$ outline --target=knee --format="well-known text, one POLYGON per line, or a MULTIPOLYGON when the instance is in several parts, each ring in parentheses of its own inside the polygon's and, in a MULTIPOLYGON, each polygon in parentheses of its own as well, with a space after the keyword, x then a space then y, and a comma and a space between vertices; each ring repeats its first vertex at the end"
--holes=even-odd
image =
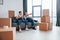
POLYGON ((16 23, 21 24, 22 22, 22 20, 18 20, 18 22, 16 23))
POLYGON ((25 24, 27 25, 28 24, 28 20, 25 20, 25 24))
POLYGON ((22 22, 22 20, 18 20, 18 22, 22 22))
POLYGON ((25 22, 28 22, 28 20, 25 20, 25 22))

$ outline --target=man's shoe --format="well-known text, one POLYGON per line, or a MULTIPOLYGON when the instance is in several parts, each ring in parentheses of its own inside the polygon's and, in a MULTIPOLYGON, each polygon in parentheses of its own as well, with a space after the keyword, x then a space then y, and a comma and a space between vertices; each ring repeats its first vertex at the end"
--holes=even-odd
POLYGON ((27 31, 30 29, 26 28, 26 32, 27 31))
POLYGON ((35 26, 34 28, 33 26, 32 29, 36 30, 35 26))
POLYGON ((22 31, 20 28, 19 32, 21 33, 22 31))
POLYGON ((28 29, 31 29, 31 27, 28 27, 28 29))

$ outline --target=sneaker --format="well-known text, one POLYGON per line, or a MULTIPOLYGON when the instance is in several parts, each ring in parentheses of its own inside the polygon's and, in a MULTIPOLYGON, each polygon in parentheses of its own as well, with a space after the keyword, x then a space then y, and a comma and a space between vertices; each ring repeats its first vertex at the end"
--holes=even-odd
POLYGON ((33 26, 32 29, 36 30, 35 26, 34 28, 33 26))
POLYGON ((27 31, 30 29, 26 28, 27 31))
POLYGON ((28 27, 28 29, 31 29, 31 27, 28 27))
POLYGON ((21 28, 19 31, 20 32, 22 32, 21 28))

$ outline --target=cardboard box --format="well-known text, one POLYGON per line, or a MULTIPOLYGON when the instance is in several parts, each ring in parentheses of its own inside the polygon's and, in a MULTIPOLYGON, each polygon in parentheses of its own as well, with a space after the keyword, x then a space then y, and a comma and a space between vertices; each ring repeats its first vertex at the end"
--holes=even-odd
POLYGON ((52 30, 53 27, 51 26, 53 26, 52 23, 48 23, 48 29, 51 30, 52 30))
POLYGON ((48 23, 43 23, 45 22, 41 23, 40 22, 39 29, 40 30, 42 30, 47 31, 48 29, 48 23))
POLYGON ((43 16, 49 16, 49 9, 43 9, 43 16))
POLYGON ((8 13, 9 18, 16 16, 15 15, 15 11, 13 10, 9 10, 8 13))
POLYGON ((41 22, 46 22, 50 23, 50 16, 42 16, 41 18, 41 22))

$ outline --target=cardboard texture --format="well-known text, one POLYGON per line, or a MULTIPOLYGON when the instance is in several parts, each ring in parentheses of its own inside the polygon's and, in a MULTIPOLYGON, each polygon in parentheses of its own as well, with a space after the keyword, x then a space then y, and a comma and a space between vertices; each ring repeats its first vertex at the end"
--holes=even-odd
POLYGON ((50 24, 50 16, 42 16, 41 18, 41 22, 49 22, 50 24))
POLYGON ((53 26, 52 28, 52 23, 48 23, 48 29, 51 30, 52 30, 53 26))
POLYGON ((1 28, 0 29, 0 40, 16 40, 16 28, 14 27, 12 27, 7 29, 1 28))
POLYGON ((44 9, 43 12, 43 16, 49 16, 49 9, 44 9))
POLYGON ((49 13, 49 9, 44 9, 43 12, 43 16, 41 18, 41 23, 39 25, 39 30, 45 30, 43 31, 47 30, 51 30, 52 28, 52 23, 50 23, 50 18, 49 13))
POLYGON ((10 26, 10 18, 0 18, 0 27, 7 26, 11 27, 10 26))
POLYGON ((48 23, 40 23, 39 28, 39 30, 47 31, 48 29, 48 23))
POLYGON ((15 13, 13 10, 9 10, 8 12, 9 18, 14 17, 15 13))

